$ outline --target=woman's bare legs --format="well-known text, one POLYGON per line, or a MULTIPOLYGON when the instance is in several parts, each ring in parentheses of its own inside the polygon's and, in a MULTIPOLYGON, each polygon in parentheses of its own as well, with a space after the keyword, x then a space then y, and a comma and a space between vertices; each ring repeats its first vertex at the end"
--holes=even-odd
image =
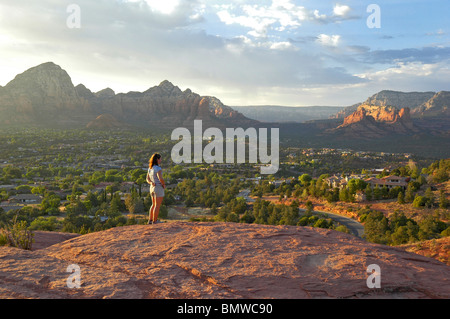
POLYGON ((156 222, 158 219, 160 208, 162 204, 162 202, 164 198, 162 197, 156 197, 156 205, 153 216, 153 222, 156 222))
POLYGON ((149 216, 149 222, 147 223, 151 224, 153 221, 154 211, 156 207, 156 197, 154 193, 151 193, 152 202, 152 206, 150 207, 149 216))
POLYGON ((153 223, 157 221, 158 219, 160 209, 162 202, 164 198, 162 197, 156 197, 155 193, 152 193, 152 205, 150 209, 150 212, 149 223, 153 223))

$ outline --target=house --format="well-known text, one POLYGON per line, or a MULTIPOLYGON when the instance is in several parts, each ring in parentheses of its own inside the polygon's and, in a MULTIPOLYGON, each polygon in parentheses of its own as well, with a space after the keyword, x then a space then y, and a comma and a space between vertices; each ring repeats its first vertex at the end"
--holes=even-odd
POLYGON ((329 187, 334 188, 338 187, 341 179, 340 177, 334 175, 334 176, 329 177, 324 180, 328 185, 329 187))
POLYGON ((269 184, 273 185, 277 188, 281 186, 281 185, 287 181, 283 180, 275 180, 273 181, 269 181, 269 184))
POLYGON ((362 202, 366 200, 367 199, 365 193, 361 191, 357 191, 355 195, 355 200, 358 202, 362 202))
POLYGON ((324 180, 328 185, 329 187, 334 188, 342 188, 347 185, 347 179, 339 176, 334 175, 334 176, 329 177, 324 180))
POLYGON ((37 195, 31 194, 19 194, 15 196, 14 196, 9 199, 9 203, 13 203, 30 204, 40 204, 42 201, 42 197, 37 195))
POLYGON ((13 190, 19 185, 0 185, 0 190, 4 190, 9 191, 13 190))
POLYGON ((389 175, 391 176, 387 176, 380 179, 374 177, 364 180, 373 188, 377 186, 381 188, 385 186, 389 189, 396 188, 394 187, 399 187, 403 189, 403 190, 407 190, 406 189, 410 180, 410 178, 401 177, 393 175, 389 175))

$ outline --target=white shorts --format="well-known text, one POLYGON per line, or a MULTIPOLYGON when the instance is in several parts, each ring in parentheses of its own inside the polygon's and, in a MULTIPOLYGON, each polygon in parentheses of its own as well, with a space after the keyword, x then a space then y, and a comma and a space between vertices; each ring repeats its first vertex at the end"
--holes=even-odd
POLYGON ((150 186, 150 194, 155 194, 157 198, 164 197, 165 194, 164 189, 161 185, 157 185, 155 186, 150 186))

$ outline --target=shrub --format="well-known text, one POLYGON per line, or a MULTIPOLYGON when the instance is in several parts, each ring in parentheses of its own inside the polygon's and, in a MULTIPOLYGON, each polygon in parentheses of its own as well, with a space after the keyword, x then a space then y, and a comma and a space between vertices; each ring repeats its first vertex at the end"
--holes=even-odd
POLYGON ((33 238, 34 234, 29 230, 27 229, 27 225, 26 221, 17 222, 17 218, 15 218, 12 225, 5 225, 0 231, 0 245, 7 245, 27 250, 31 250, 32 244, 34 240, 33 238))
POLYGON ((341 225, 335 228, 337 229, 334 230, 341 232, 349 234, 350 233, 349 229, 345 226, 343 225, 341 225))
POLYGON ((426 198, 422 196, 417 195, 414 200, 413 203, 413 207, 419 208, 423 206, 425 206, 426 200, 426 198))
POLYGON ((450 227, 447 228, 441 232, 441 236, 443 237, 447 237, 450 236, 450 227))

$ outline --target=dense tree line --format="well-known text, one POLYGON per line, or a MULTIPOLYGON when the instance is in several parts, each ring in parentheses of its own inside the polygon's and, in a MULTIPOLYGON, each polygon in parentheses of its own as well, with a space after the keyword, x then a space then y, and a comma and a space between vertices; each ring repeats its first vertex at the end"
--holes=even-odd
POLYGON ((389 218, 380 212, 368 209, 364 209, 359 212, 361 221, 364 222, 365 232, 365 236, 368 241, 381 244, 390 245, 399 245, 449 236, 450 234, 450 223, 446 223, 440 220, 438 216, 429 215, 423 218, 418 222, 410 218, 408 218, 402 213, 394 212, 389 218))
POLYGON ((253 204, 252 210, 249 208, 243 198, 232 199, 226 206, 221 208, 213 220, 220 221, 242 223, 251 223, 267 225, 279 225, 306 226, 333 229, 348 233, 348 229, 342 225, 336 225, 331 219, 324 216, 320 216, 312 215, 311 211, 307 211, 304 215, 299 214, 298 203, 297 201, 292 202, 291 205, 277 204, 265 200, 257 199, 253 204))

